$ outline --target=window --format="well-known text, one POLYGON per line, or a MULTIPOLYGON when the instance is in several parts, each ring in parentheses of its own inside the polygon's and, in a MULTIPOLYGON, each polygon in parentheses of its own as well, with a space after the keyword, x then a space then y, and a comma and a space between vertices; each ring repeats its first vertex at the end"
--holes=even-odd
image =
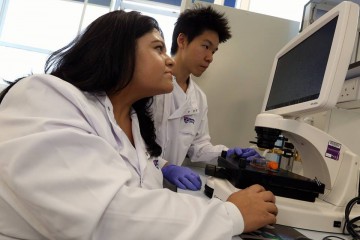
MULTIPOLYGON (((172 33, 176 20, 180 12, 180 7, 183 0, 10 0, 0 0, 0 84, 2 79, 11 81, 19 77, 25 76, 31 73, 43 73, 44 65, 47 58, 51 52, 64 46, 68 43, 82 30, 96 18, 106 13, 115 9, 124 9, 125 11, 136 10, 153 17, 158 20, 159 24, 163 31, 168 52, 170 52, 172 33)), ((307 1, 303 0, 222 0, 201 0, 205 2, 216 3, 220 2, 225 5, 230 7, 247 6, 245 10, 266 14, 289 19, 301 22, 302 16, 303 8, 307 1)))
MULTIPOLYGON (((119 8, 126 10, 124 11, 129 11, 134 10, 139 11, 146 15, 148 15, 154 18, 158 21, 159 25, 162 30, 164 34, 164 38, 167 49, 168 54, 170 54, 170 50, 172 41, 172 34, 175 23, 180 12, 180 6, 160 3, 158 2, 164 2, 167 0, 161 0, 153 1, 152 5, 149 5, 148 1, 128 1, 124 0, 119 8)), ((178 5, 181 1, 169 0, 167 1, 178 5)))
POLYGON ((250 2, 249 11, 255 12, 268 15, 282 18, 296 21, 301 22, 302 18, 303 12, 304 7, 308 0, 290 0, 292 1, 286 0, 251 0, 250 2))
MULTIPOLYGON (((68 43, 82 30, 98 17, 108 12, 113 9, 137 10, 153 17, 159 21, 160 26, 164 32, 167 48, 170 49, 172 29, 180 10, 179 6, 157 3, 161 1, 144 1, 143 2, 133 1, 91 0, 86 2, 81 0, 0 0, 0 83, 4 80, 11 81, 19 77, 25 76, 31 73, 43 73, 45 62, 50 53, 64 46, 68 43), (112 2, 116 2, 121 4, 111 6, 112 2)), ((171 2, 180 5, 180 0, 171 2)))
POLYGON ((86 26, 97 17, 109 11, 109 7, 100 5, 90 4, 86 5, 86 14, 83 14, 84 4, 78 1, 50 0, 3 0, 1 5, 0 44, 0 78, 6 80, 12 80, 33 73, 42 73, 46 59, 51 52, 64 46, 74 38, 82 28, 86 26))

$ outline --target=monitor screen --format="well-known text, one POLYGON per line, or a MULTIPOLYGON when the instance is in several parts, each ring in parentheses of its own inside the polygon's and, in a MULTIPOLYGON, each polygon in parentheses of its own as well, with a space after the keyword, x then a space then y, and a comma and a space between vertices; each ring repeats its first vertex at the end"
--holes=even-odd
POLYGON ((353 3, 343 2, 324 15, 298 35, 291 41, 276 55, 273 66, 266 95, 264 100, 263 111, 288 116, 297 116, 326 110, 335 106, 343 84, 350 61, 356 36, 358 17, 358 5, 353 3))
POLYGON ((265 110, 268 110, 295 104, 316 99, 319 97, 325 71, 330 52, 337 21, 338 18, 336 17, 320 29, 278 59, 277 66, 275 71, 273 83, 265 110))

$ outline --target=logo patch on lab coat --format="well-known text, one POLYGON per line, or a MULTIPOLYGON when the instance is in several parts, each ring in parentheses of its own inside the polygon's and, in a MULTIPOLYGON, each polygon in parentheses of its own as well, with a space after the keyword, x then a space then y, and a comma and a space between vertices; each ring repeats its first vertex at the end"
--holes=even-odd
POLYGON ((184 116, 184 121, 187 125, 187 123, 191 123, 194 124, 195 122, 196 121, 192 118, 188 116, 184 116))
POLYGON ((159 164, 159 160, 153 160, 153 162, 156 168, 159 169, 160 169, 159 164))

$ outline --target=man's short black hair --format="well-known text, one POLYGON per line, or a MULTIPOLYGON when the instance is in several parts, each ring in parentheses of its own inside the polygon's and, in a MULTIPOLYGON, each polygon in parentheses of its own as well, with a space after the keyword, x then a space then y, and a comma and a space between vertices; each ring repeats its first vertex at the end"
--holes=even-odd
POLYGON ((187 9, 181 13, 176 22, 172 38, 171 55, 175 55, 178 49, 177 38, 180 33, 182 33, 186 36, 189 43, 196 37, 202 34, 205 30, 209 30, 214 31, 218 34, 220 43, 226 42, 227 40, 231 38, 230 28, 228 24, 228 21, 224 14, 216 11, 210 6, 205 7, 200 5, 195 5, 193 9, 187 9))

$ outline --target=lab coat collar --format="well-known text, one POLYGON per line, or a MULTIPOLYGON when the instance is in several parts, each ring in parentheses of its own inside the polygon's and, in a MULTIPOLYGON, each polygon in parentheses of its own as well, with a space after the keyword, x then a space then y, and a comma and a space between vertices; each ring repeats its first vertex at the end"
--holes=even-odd
POLYGON ((187 90, 185 94, 181 87, 177 84, 176 79, 174 76, 173 80, 174 88, 172 93, 171 94, 172 99, 171 104, 172 104, 169 119, 174 119, 182 117, 186 115, 193 115, 198 113, 199 111, 198 106, 195 95, 196 94, 194 84, 192 79, 190 77, 189 81, 189 85, 187 90), (175 105, 179 105, 180 106, 176 109, 175 110, 175 105), (174 103, 177 102, 177 104, 174 103))
POLYGON ((143 141, 141 135, 135 133, 140 133, 140 129, 138 120, 136 112, 132 109, 131 115, 132 123, 132 129, 135 147, 134 147, 130 141, 127 137, 124 131, 118 125, 114 117, 112 104, 110 100, 107 96, 102 97, 97 96, 97 97, 106 110, 112 128, 117 138, 119 154, 132 165, 141 178, 144 172, 149 156, 146 151, 145 143, 143 141))

